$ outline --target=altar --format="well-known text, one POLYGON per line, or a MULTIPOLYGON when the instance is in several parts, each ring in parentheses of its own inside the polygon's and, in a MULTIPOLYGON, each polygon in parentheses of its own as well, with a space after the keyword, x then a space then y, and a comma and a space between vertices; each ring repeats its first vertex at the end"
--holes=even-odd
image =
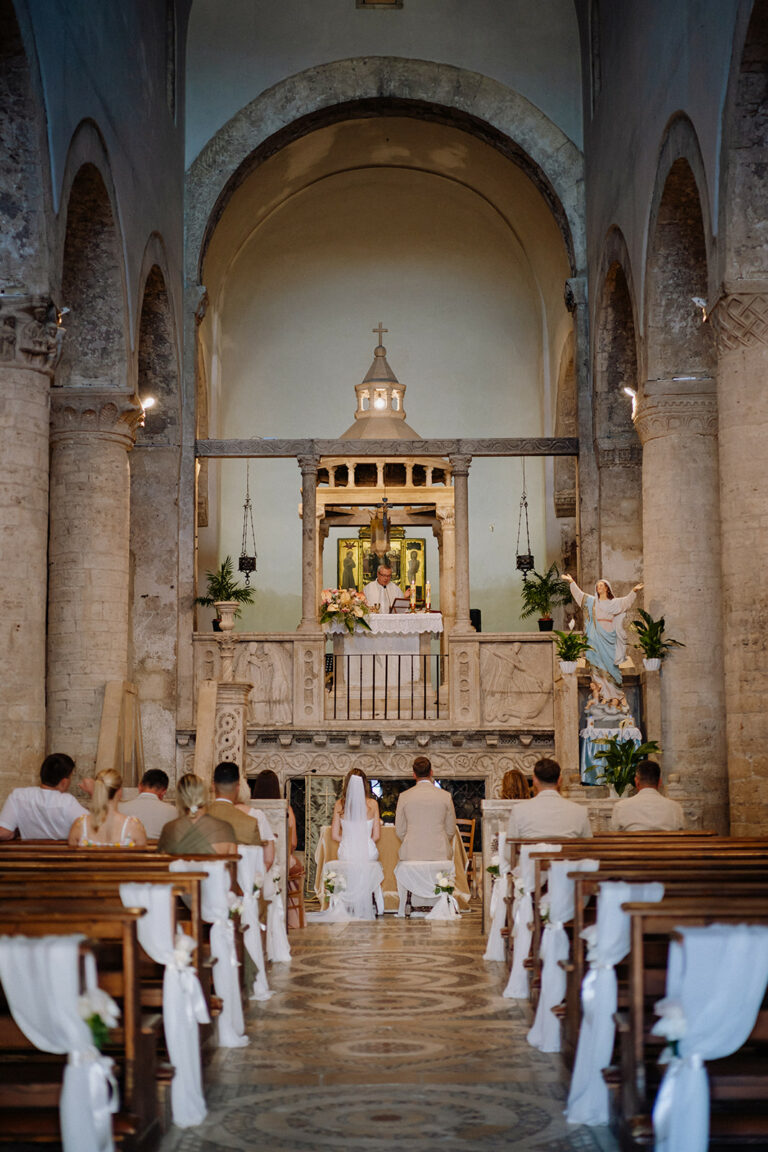
POLYGON ((351 687, 376 688, 379 692, 420 681, 424 670, 429 667, 431 636, 443 633, 443 618, 439 611, 382 614, 371 613, 368 619, 370 631, 359 629, 350 635, 341 625, 331 624, 327 631, 333 635, 334 653, 341 680, 351 687))

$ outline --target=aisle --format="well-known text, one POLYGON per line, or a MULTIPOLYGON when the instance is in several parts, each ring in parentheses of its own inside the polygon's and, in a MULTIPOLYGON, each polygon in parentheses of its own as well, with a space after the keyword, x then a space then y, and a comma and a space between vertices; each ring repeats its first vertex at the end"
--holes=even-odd
POLYGON ((174 1130, 163 1143, 161 1152, 217 1152, 259 1149, 271 1152, 491 1152, 509 1147, 518 1152, 609 1152, 616 1147, 607 1132, 569 1127, 562 1118, 564 1091, 557 1057, 540 1054, 526 1045, 526 1010, 514 1001, 501 1001, 502 965, 483 962, 479 914, 469 914, 456 926, 387 918, 371 924, 316 925, 292 934, 293 963, 273 970, 274 997, 267 1004, 254 1006, 249 1015, 250 1047, 217 1052, 208 1070, 209 1117, 201 1128, 183 1133, 174 1130))

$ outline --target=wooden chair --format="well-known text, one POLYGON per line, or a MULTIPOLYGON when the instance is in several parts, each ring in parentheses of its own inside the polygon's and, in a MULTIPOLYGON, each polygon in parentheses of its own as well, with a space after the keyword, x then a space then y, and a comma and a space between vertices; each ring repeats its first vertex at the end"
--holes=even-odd
POLYGON ((476 819, 456 819, 456 827, 467 855, 467 868, 466 872, 468 884, 472 893, 476 895, 477 887, 477 879, 474 862, 474 839, 476 819))
POLYGON ((304 928, 306 924, 304 897, 304 885, 305 869, 299 862, 289 870, 286 891, 286 901, 287 927, 289 931, 293 928, 304 928), (293 911, 296 915, 294 917, 290 916, 293 911), (293 918, 297 923, 290 923, 293 918))

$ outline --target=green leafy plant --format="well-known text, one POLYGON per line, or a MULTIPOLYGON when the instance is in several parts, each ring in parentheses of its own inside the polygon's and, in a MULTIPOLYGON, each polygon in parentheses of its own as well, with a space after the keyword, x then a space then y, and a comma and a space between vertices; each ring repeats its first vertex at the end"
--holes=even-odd
POLYGON ((635 772, 638 763, 649 756, 661 751, 659 744, 655 741, 649 741, 635 747, 631 739, 621 740, 618 736, 605 739, 602 749, 595 752, 595 758, 603 761, 598 781, 612 786, 620 797, 627 787, 634 784, 635 772))
POLYGON ((665 659, 672 648, 685 646, 683 643, 671 638, 664 638, 665 622, 664 616, 655 621, 650 614, 642 609, 637 609, 641 618, 634 620, 631 625, 637 637, 637 642, 635 646, 641 649, 646 659, 665 659))
POLYGON ((587 637, 580 633, 573 631, 563 631, 555 630, 554 632, 557 655, 560 660, 566 662, 576 662, 588 651, 593 651, 592 647, 589 643, 587 637))
MULTIPOLYGON (((234 574, 234 565, 231 557, 227 556, 216 571, 206 573, 207 589, 206 595, 197 597, 194 602, 203 606, 215 606, 215 602, 236 602, 240 605, 253 603, 254 588, 240 586, 234 574)), ((238 608, 235 613, 236 618, 240 616, 242 610, 238 608)))
POLYGON ((553 607, 566 604, 571 598, 570 587, 561 577, 556 563, 553 563, 545 574, 540 574, 534 571, 523 583, 522 589, 523 609, 520 614, 522 619, 536 615, 542 619, 550 619, 553 607))

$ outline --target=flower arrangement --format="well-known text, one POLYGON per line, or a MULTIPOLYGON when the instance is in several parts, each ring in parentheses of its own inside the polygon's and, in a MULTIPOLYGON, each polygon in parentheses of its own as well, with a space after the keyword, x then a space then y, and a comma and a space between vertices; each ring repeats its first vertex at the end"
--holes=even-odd
POLYGON ((455 885, 453 876, 442 872, 437 872, 435 879, 435 887, 434 891, 435 895, 439 895, 443 892, 451 896, 454 891, 455 885))
POLYGON ((244 909, 243 900, 234 893, 230 891, 227 895, 227 900, 229 908, 229 918, 232 920, 241 916, 244 909))
POLYGON ((78 997, 78 1007, 79 1013, 90 1029, 94 1046, 101 1050, 108 1041, 109 1030, 117 1026, 120 1015, 120 1009, 113 999, 99 987, 95 987, 78 997))
POLYGON ((659 1059, 659 1063, 663 1064, 679 1058, 679 1043, 687 1034, 687 1022, 682 1004, 678 1001, 670 998, 664 998, 655 1004, 654 1011, 660 1017, 653 1026, 651 1030, 652 1034, 664 1037, 668 1042, 667 1047, 663 1050, 659 1059))
POLYGON ((541 922, 544 926, 550 923, 550 903, 548 899, 541 899, 539 905, 539 909, 541 922))
POLYGON ((491 856, 491 861, 486 870, 488 874, 495 878, 500 876, 500 859, 498 853, 496 853, 491 856))
POLYGON ((354 590, 342 589, 324 589, 321 595, 320 618, 321 623, 339 622, 349 633, 353 633, 358 626, 365 630, 371 630, 367 618, 370 613, 370 607, 363 594, 354 590))
POLYGON ((325 894, 330 897, 338 890, 340 892, 345 889, 346 883, 343 877, 334 870, 329 870, 324 873, 323 880, 323 886, 325 894))

